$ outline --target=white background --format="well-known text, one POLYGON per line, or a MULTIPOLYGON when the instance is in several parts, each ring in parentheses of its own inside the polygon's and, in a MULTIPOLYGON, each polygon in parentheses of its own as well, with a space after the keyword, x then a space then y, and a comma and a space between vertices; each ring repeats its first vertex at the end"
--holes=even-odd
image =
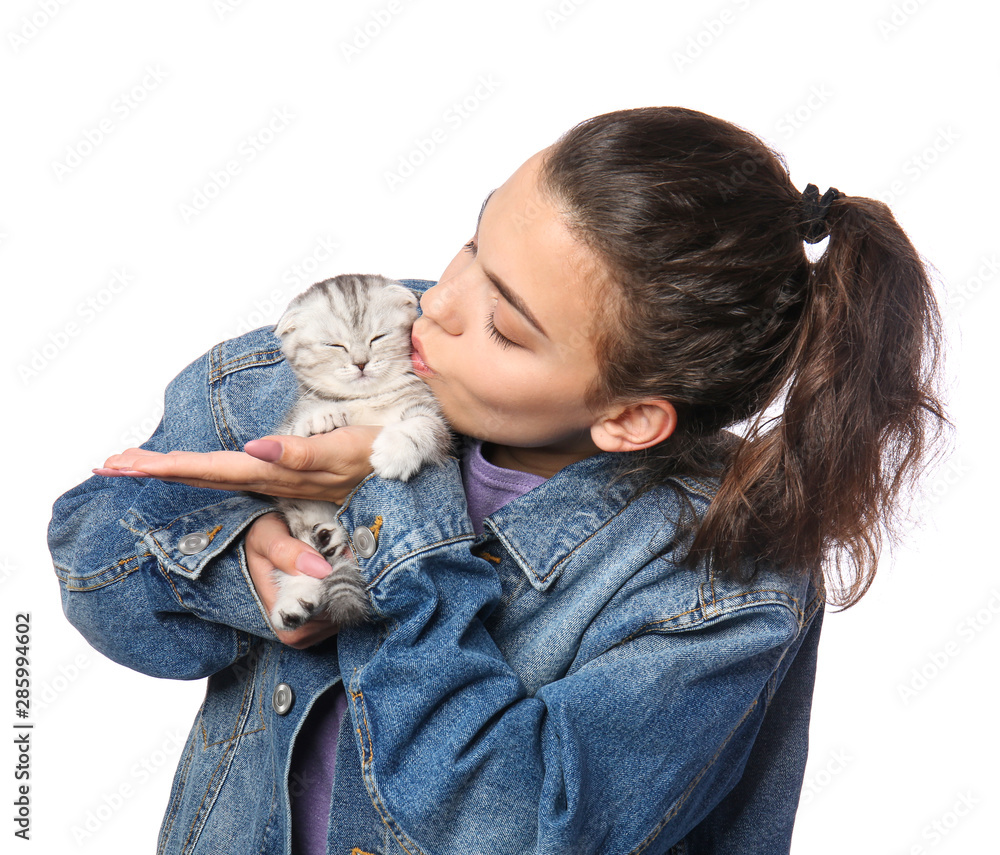
POLYGON ((3 851, 132 853, 152 851, 176 759, 205 686, 157 680, 128 671, 93 652, 63 617, 44 537, 52 501, 115 451, 145 439, 157 421, 163 386, 180 368, 222 338, 275 319, 285 301, 314 280, 346 271, 435 279, 472 230, 482 197, 530 155, 582 118, 621 107, 677 103, 721 116, 762 135, 786 154, 793 180, 885 199, 936 271, 949 332, 948 400, 957 431, 952 455, 929 480, 915 526, 858 607, 826 618, 813 717, 811 754, 793 852, 951 853, 996 851, 997 755, 995 713, 1000 586, 992 534, 997 457, 991 433, 997 362, 996 62, 997 11, 972 0, 820 3, 785 0, 723 0, 688 4, 599 0, 475 4, 456 0, 400 0, 370 3, 180 0, 171 3, 7 1, 0 13, 0 261, 8 360, 3 374, 5 483, 0 575, 6 643, 0 723, 13 722, 14 615, 31 611, 34 692, 31 843, 12 848, 13 750, 1 753, 3 851), (435 134, 439 142, 397 182, 386 177, 420 158, 435 134), (227 182, 214 177, 231 160, 240 168, 227 182), (192 214, 199 190, 212 198, 192 214))

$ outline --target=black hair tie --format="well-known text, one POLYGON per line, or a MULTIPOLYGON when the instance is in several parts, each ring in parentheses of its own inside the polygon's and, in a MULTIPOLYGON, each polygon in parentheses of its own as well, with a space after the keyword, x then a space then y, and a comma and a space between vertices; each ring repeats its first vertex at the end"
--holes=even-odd
POLYGON ((832 203, 843 195, 838 189, 830 187, 820 198, 818 188, 815 184, 808 184, 802 195, 801 201, 802 215, 803 219, 801 224, 802 238, 805 242, 812 244, 818 243, 830 234, 830 229, 826 219, 832 203))

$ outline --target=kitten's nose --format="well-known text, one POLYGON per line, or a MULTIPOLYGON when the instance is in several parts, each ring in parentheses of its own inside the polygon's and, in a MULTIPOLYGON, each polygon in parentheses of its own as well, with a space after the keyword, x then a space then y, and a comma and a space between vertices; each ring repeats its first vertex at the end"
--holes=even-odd
POLYGON ((364 373, 365 366, 369 363, 365 362, 360 362, 362 363, 354 363, 358 369, 360 373, 364 373))

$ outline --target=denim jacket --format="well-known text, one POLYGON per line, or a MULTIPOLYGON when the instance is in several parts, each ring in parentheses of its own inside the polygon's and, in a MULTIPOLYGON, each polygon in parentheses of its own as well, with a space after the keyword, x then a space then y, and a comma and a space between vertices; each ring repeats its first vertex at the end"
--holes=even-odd
MULTIPOLYGON (((672 853, 678 855, 787 852, 802 779, 823 597, 806 572, 795 578, 762 570, 746 585, 678 564, 678 523, 685 497, 701 512, 712 497, 713 483, 685 478, 635 497, 628 480, 614 480, 615 455, 600 454, 573 464, 487 518, 483 536, 472 533, 457 461, 425 469, 407 484, 367 477, 342 506, 341 519, 356 544, 362 527, 374 535, 375 553, 360 559, 375 619, 307 650, 278 643, 248 575, 241 535, 270 506, 258 497, 149 480, 92 478, 57 499, 49 540, 67 617, 95 648, 121 664, 152 676, 209 681, 179 764, 160 834, 160 853, 290 853, 289 790, 310 784, 289 779, 292 748, 305 716, 319 695, 342 680, 349 701, 340 732, 329 834, 330 853, 498 853, 672 853)), ((145 447, 158 450, 240 450, 245 442, 273 431, 295 396, 295 384, 270 328, 219 344, 180 374, 168 387, 163 420, 145 447)), ((418 291, 432 283, 408 281, 418 291)))

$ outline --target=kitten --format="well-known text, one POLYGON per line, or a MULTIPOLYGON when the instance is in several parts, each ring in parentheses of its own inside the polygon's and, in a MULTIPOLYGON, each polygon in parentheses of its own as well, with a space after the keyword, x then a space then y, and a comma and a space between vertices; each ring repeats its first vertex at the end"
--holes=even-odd
MULTIPOLYGON (((385 425, 374 442, 370 460, 375 473, 383 478, 409 480, 425 463, 442 463, 451 450, 451 434, 428 387, 412 372, 410 331, 417 314, 417 296, 398 282, 374 275, 342 275, 317 283, 291 301, 275 328, 285 357, 299 382, 300 396, 278 433, 306 436, 324 433, 349 424, 385 425)), ((277 629, 293 629, 321 614, 342 628, 367 618, 367 598, 361 573, 350 548, 347 533, 338 521, 339 506, 323 501, 277 498, 276 505, 294 536, 312 545, 326 557, 334 570, 325 579, 274 572, 280 594, 270 618, 277 629)))

